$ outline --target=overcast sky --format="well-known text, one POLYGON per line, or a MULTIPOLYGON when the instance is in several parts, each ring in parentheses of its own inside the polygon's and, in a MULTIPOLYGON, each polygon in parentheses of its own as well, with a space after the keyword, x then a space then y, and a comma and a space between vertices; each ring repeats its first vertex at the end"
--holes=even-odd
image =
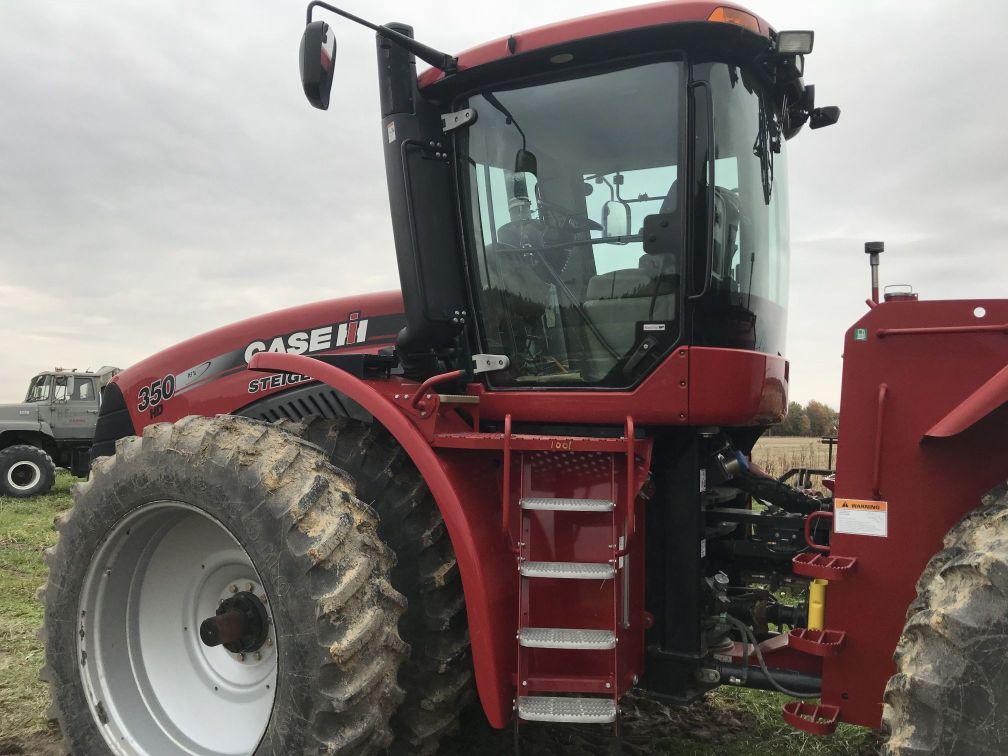
MULTIPOLYGON (((301 93, 297 61, 305 1, 224 0, 167 2, 0 0, 0 340, 0 401, 20 400, 32 373, 55 366, 128 365, 181 339, 241 318, 299 303, 398 286, 381 155, 373 34, 336 21, 338 77, 329 113, 312 110, 301 93)), ((806 62, 806 81, 817 85, 817 103, 842 106, 841 123, 819 132, 804 131, 790 143, 792 262, 789 349, 792 398, 839 402, 842 334, 863 312, 869 277, 862 242, 884 239, 883 283, 911 282, 924 298, 1005 297, 1008 280, 1008 148, 1005 143, 1008 103, 1002 49, 1008 26, 1008 2, 883 2, 754 0, 748 5, 777 28, 814 28, 816 49, 806 62)), ((507 33, 626 4, 616 0, 563 0, 473 4, 346 0, 346 8, 378 22, 406 20, 427 43, 453 53, 507 33)))

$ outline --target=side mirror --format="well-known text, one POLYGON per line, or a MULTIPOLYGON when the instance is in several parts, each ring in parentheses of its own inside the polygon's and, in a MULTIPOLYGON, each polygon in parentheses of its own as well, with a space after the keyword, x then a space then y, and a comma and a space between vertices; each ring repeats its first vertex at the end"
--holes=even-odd
POLYGON ((306 26, 300 45, 300 73, 305 95, 314 107, 324 110, 328 109, 333 78, 333 60, 336 46, 334 35, 329 25, 322 21, 314 21, 306 26))
POLYGON ((817 129, 835 124, 839 120, 840 114, 840 108, 836 106, 828 106, 814 109, 810 114, 809 125, 811 129, 817 129))
POLYGON ((515 173, 528 173, 538 177, 537 164, 537 159, 534 153, 522 148, 516 153, 515 164, 515 173))
POLYGON ((608 237, 626 236, 630 234, 631 212, 629 205, 618 200, 609 200, 603 205, 602 216, 603 236, 608 237))

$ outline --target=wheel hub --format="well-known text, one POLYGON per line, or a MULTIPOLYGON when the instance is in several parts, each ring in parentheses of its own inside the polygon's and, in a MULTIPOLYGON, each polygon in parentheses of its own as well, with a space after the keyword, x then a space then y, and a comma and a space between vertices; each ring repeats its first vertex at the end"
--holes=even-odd
POLYGON ((200 639, 208 648, 223 645, 225 649, 235 654, 256 652, 265 644, 269 633, 269 620, 266 607, 255 593, 248 591, 243 591, 221 602, 216 611, 215 615, 202 621, 199 631, 200 639))

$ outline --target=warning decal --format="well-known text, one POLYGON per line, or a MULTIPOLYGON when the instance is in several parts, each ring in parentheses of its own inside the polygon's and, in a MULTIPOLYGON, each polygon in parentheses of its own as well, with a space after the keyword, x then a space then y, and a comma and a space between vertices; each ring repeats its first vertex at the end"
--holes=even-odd
POLYGON ((851 499, 836 499, 834 507, 834 532, 839 533, 880 537, 887 537, 888 533, 887 522, 887 502, 882 501, 851 499))

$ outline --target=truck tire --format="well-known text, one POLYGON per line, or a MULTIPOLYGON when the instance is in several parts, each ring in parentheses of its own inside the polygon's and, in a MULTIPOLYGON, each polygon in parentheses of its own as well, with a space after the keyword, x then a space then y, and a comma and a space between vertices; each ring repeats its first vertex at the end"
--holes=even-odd
POLYGON ((379 515, 378 534, 394 551, 398 560, 390 575, 393 586, 407 598, 409 608, 400 621, 400 633, 411 649, 407 662, 400 668, 399 681, 405 692, 405 701, 391 721, 396 738, 392 751, 413 754, 434 753, 440 740, 457 730, 461 709, 476 697, 463 591, 455 555, 439 510, 419 471, 392 435, 378 423, 366 423, 346 418, 327 419, 313 417, 301 422, 282 421, 280 426, 320 447, 333 465, 348 472, 357 482, 359 496, 374 507, 379 515))
POLYGON ((20 444, 5 448, 0 453, 0 491, 3 495, 16 498, 26 498, 47 493, 52 487, 55 481, 56 467, 51 457, 43 449, 30 445, 20 444))
POLYGON ((907 622, 894 655, 897 671, 885 688, 882 731, 888 736, 881 752, 892 755, 1008 753, 1008 686, 1005 682, 1008 641, 1008 492, 1002 487, 985 498, 985 503, 962 519, 944 538, 944 548, 929 562, 917 584, 918 598, 909 606, 907 622))
POLYGON ((110 743, 125 743, 126 753, 257 754, 369 754, 385 750, 393 740, 389 720, 403 698, 396 676, 407 650, 396 629, 406 601, 388 582, 394 556, 377 535, 375 512, 356 498, 352 481, 331 466, 315 447, 268 424, 233 416, 191 417, 174 424, 149 425, 142 436, 119 439, 115 455, 95 462, 90 481, 76 486, 74 508, 57 520, 58 542, 45 556, 51 572, 39 595, 45 605, 43 679, 48 681, 66 750, 76 756, 110 753, 110 743), (240 628, 230 639, 223 636, 236 617, 240 628))

